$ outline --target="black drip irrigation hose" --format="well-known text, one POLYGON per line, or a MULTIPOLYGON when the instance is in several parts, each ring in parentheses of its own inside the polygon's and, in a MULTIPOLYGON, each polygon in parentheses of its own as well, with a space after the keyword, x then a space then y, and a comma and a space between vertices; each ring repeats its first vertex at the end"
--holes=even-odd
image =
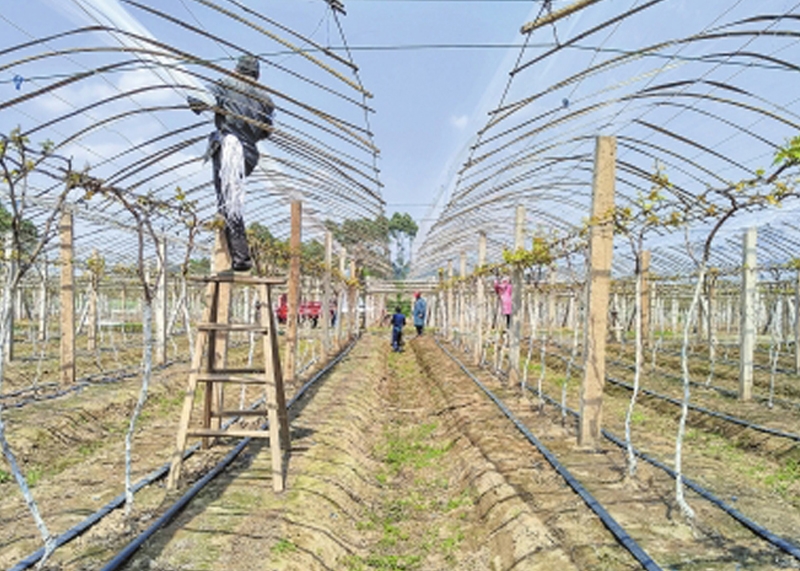
MULTIPOLYGON (((800 560, 800 547, 772 532, 746 516, 695 482, 683 476, 682 480, 683 484, 724 511, 753 532, 773 545, 800 560)), ((656 459, 633 447, 634 454, 654 466, 661 469, 674 479, 678 476, 673 469, 656 459)), ((622 449, 628 449, 625 442, 605 429, 600 430, 604 437, 622 449)), ((568 407, 562 407, 560 403, 542 392, 542 397, 548 402, 559 409, 563 408, 568 413, 578 418, 580 413, 568 407)), ((527 387, 532 392, 533 388, 527 387)))
MULTIPOLYGON (((106 516, 123 505, 125 501, 125 492, 114 498, 104 506, 75 526, 55 538, 55 549, 73 540, 92 527, 106 516)), ((164 478, 168 474, 171 463, 167 462, 136 483, 131 490, 134 494, 144 487, 164 478)), ((45 549, 40 548, 15 564, 9 571, 23 571, 31 567, 43 557, 45 549)), ((289 407, 305 392, 322 373, 318 373, 318 375, 303 386, 289 403, 289 407)), ((195 453, 199 448, 199 444, 195 444, 185 451, 183 459, 185 460, 195 453)), ((331 362, 330 367, 337 363, 351 348, 350 346, 331 362)), ((229 426, 237 421, 236 417, 223 424, 223 428, 229 426)), ((253 404, 253 408, 263 402, 263 398, 253 404)), ((125 374, 123 369, 123 374, 117 380, 131 376, 125 374)), ((170 362, 164 365, 164 367, 174 364, 170 362)))
MULTIPOLYGON (((739 392, 715 385, 689 380, 690 386, 713 390, 722 395, 734 399, 739 397, 739 392)), ((771 399, 773 403, 792 408, 800 408, 800 402, 778 398, 771 399)), ((630 370, 634 370, 634 366, 614 358, 608 362, 630 370)), ((659 374, 663 377, 683 382, 683 380, 680 376, 661 371, 659 374)), ((770 398, 758 395, 754 395, 754 399, 761 403, 770 403, 770 398)), ((662 350, 661 352, 667 355, 680 356, 680 352, 662 350)), ((560 349, 566 349, 564 345, 554 340, 550 342, 560 349)), ((737 363, 729 360, 717 360, 717 363, 730 363, 733 367, 737 363)), ((755 368, 759 368, 766 371, 771 369, 767 367, 755 364, 755 368)), ((566 360, 564 356, 553 353, 557 357, 566 360)), ((793 375, 794 373, 784 370, 786 375, 793 375)))
MULTIPOLYGON (((775 436, 789 439, 800 442, 800 435, 771 428, 761 425, 751 423, 743 419, 695 405, 688 404, 688 408, 694 411, 724 420, 731 423, 775 436)), ((644 394, 667 401, 677 406, 682 406, 682 402, 677 399, 648 390, 640 387, 639 391, 644 394)), ((608 381, 614 384, 632 390, 634 386, 612 377, 607 377, 608 381)))
MULTIPOLYGON (((800 442, 800 435, 771 428, 765 426, 752 423, 740 418, 688 403, 688 409, 710 416, 721 419, 734 424, 760 432, 800 442)), ((682 406, 682 401, 641 387, 639 391, 644 394, 666 401, 677 406, 682 406)), ((633 391, 633 386, 616 378, 610 376, 606 376, 606 380, 611 383, 628 389, 633 391)), ((561 355, 555 354, 551 355, 565 361, 567 358, 561 355)), ((583 369, 582 365, 573 364, 576 368, 583 369)))
MULTIPOLYGON (((55 549, 75 539, 93 526, 110 513, 124 504, 126 500, 125 492, 123 492, 78 524, 55 538, 55 549)), ((137 493, 140 489, 165 477, 170 467, 169 461, 139 481, 131 489, 132 493, 137 493)), ((9 571, 22 571, 29 568, 38 562, 44 556, 45 548, 40 548, 15 564, 9 571)), ((184 460, 188 458, 199 449, 199 444, 195 444, 184 453, 184 460)))
MULTIPOLYGON (((149 527, 130 543, 101 569, 101 571, 114 571, 118 569, 153 535, 161 528, 166 525, 210 482, 220 474, 236 458, 252 439, 248 437, 241 440, 234 449, 230 452, 211 470, 200 479, 163 514, 149 527)), ((315 383, 324 376, 348 354, 358 339, 358 336, 353 342, 301 387, 287 404, 287 408, 292 407, 305 393, 315 383)), ((269 425, 265 422, 262 429, 269 425)))
MULTIPOLYGON (((2 404, 2 409, 17 409, 22 408, 30 404, 52 400, 65 396, 74 392, 78 392, 93 385, 116 383, 135 376, 140 372, 138 367, 133 370, 129 369, 119 369, 113 373, 114 377, 107 373, 97 373, 92 375, 88 375, 77 380, 76 383, 65 389, 59 390, 53 393, 40 396, 35 396, 10 404, 2 404)), ((0 399, 4 399, 37 390, 34 386, 11 393, 0 395, 0 399)), ((152 368, 154 372, 166 369, 174 364, 174 361, 170 361, 152 368)), ((57 386, 57 383, 49 383, 38 387, 51 386, 57 386)))
POLYGON ((658 571, 662 569, 638 544, 610 514, 567 469, 544 444, 540 442, 526 426, 520 421, 513 414, 498 397, 494 394, 462 364, 460 360, 451 353, 435 339, 436 343, 443 352, 448 355, 498 407, 524 436, 534 445, 556 471, 566 482, 583 500, 590 509, 595 513, 623 547, 648 571, 658 571))

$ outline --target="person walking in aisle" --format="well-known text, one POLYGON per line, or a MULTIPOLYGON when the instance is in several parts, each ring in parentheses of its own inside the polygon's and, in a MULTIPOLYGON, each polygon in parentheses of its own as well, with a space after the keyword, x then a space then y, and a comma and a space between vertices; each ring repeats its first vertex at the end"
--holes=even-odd
POLYGON ((415 300, 413 308, 413 320, 418 336, 422 335, 426 321, 427 305, 425 300, 421 295, 419 291, 414 293, 415 300))
POLYGON ((406 323, 406 318, 402 311, 401 307, 397 306, 391 319, 392 331, 392 347, 395 352, 400 352, 402 348, 402 333, 406 323))

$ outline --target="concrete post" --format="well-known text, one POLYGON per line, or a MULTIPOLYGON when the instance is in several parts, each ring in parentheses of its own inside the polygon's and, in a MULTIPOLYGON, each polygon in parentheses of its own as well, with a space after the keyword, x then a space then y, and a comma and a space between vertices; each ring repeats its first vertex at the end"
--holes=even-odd
POLYGON ((605 356, 610 278, 613 249, 613 224, 611 215, 614 206, 616 141, 614 137, 598 137, 596 141, 589 249, 588 302, 586 312, 584 374, 580 392, 580 418, 578 444, 582 446, 595 447, 601 438, 602 420, 602 400, 605 377, 605 356))
MULTIPOLYGON (((6 363, 11 363, 14 358, 14 338, 13 333, 16 316, 14 312, 18 312, 18 308, 15 308, 14 298, 9 305, 8 328, 5 333, 5 338, 2 340, 4 348, 4 358, 6 363)), ((13 253, 13 233, 7 232, 4 237, 5 257, 5 268, 6 276, 13 274, 16 270, 16 264, 13 253)), ((9 291, 9 296, 13 295, 15 291, 9 291)))
POLYGON ((757 267, 756 248, 757 234, 755 228, 749 228, 745 233, 743 243, 742 293, 741 300, 740 355, 739 398, 743 401, 749 401, 752 397, 754 355, 756 343, 756 303, 757 281, 757 267))
POLYGON ((452 285, 454 273, 452 260, 448 260, 447 267, 447 280, 446 303, 446 315, 445 320, 446 336, 447 341, 452 341, 453 337, 454 298, 453 285, 452 285))
POLYGON ((650 267, 651 253, 648 249, 640 253, 641 290, 640 301, 642 342, 644 347, 647 347, 651 341, 650 337, 651 325, 651 298, 650 275, 650 267))
POLYGON ((300 291, 300 273, 302 210, 302 203, 298 199, 291 202, 291 230, 289 248, 290 262, 287 289, 286 347, 285 352, 284 381, 291 382, 295 381, 296 371, 299 299, 300 291))
POLYGON ((168 310, 167 255, 167 241, 164 235, 158 243, 159 252, 158 267, 158 278, 156 292, 156 297, 154 306, 155 316, 156 342, 156 363, 162 365, 166 363, 167 359, 167 336, 168 310))
POLYGON ((42 279, 40 287, 39 310, 38 339, 41 343, 47 341, 48 337, 47 331, 48 325, 48 310, 49 300, 47 284, 48 280, 48 262, 46 257, 42 259, 41 267, 41 275, 42 279))
MULTIPOLYGON (((513 385, 521 380, 520 361, 521 324, 524 314, 524 309, 522 305, 523 275, 523 269, 515 265, 511 272, 512 294, 512 310, 509 331, 509 361, 510 365, 509 380, 513 385)), ((514 234, 514 252, 524 248, 525 212, 524 206, 520 204, 516 206, 514 234)))
POLYGON ((62 384, 73 384, 76 376, 75 363, 75 310, 74 287, 73 246, 73 218, 71 212, 63 211, 59 224, 60 246, 60 261, 61 267, 60 280, 60 380, 62 384))
POLYGON ((331 289, 332 256, 333 238, 331 231, 325 231, 325 252, 324 265, 323 292, 321 306, 322 334, 323 340, 323 351, 326 358, 333 354, 330 333, 330 302, 332 294, 331 289))
POLYGON ((794 323, 794 342, 795 362, 795 373, 800 375, 800 271, 798 271, 795 280, 794 303, 794 312, 795 316, 794 323))
MULTIPOLYGON (((473 360, 476 365, 480 365, 483 343, 483 330, 485 318, 485 301, 486 297, 485 290, 485 282, 483 277, 476 277, 476 309, 475 344, 473 350, 473 360)), ((478 267, 480 268, 484 266, 486 262, 487 238, 485 232, 480 231, 478 242, 478 267)))

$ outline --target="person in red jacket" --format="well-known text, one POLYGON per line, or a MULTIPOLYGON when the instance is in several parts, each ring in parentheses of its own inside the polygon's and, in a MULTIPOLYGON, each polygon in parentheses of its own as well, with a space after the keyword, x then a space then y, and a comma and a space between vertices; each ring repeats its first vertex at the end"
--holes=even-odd
POLYGON ((189 96, 187 100, 190 108, 197 114, 207 110, 213 110, 216 129, 210 136, 206 158, 212 158, 214 184, 216 193, 218 210, 225 222, 225 233, 234 271, 249 271, 252 266, 243 217, 245 189, 245 178, 251 174, 260 159, 256 143, 271 136, 273 123, 274 105, 267 92, 254 83, 259 77, 259 63, 257 57, 245 55, 238 59, 235 70, 239 77, 222 79, 208 88, 215 99, 214 107, 197 97, 189 96))

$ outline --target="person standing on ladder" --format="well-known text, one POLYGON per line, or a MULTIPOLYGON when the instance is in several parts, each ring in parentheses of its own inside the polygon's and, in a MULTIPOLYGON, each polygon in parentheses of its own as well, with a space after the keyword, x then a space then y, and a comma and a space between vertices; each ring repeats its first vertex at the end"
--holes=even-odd
POLYGON ((218 210, 225 223, 225 235, 234 271, 249 271, 252 266, 243 217, 245 190, 245 178, 251 174, 259 160, 258 141, 269 138, 272 132, 274 105, 268 94, 255 83, 259 77, 259 60, 251 55, 243 55, 238 59, 235 70, 239 77, 222 79, 208 88, 216 100, 213 106, 199 98, 191 96, 187 97, 189 107, 197 114, 207 110, 213 110, 216 129, 209 137, 208 147, 205 158, 212 158, 214 184, 216 193, 218 210))

